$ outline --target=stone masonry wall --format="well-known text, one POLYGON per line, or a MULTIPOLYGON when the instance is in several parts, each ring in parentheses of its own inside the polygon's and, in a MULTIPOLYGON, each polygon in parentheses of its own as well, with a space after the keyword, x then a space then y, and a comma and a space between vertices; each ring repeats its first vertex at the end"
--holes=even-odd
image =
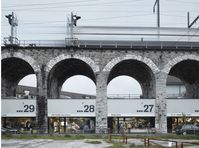
MULTIPOLYGON (((175 51, 159 50, 124 50, 120 49, 115 50, 95 49, 84 50, 82 49, 57 49, 47 48, 43 49, 39 48, 24 48, 14 49, 11 53, 9 48, 2 48, 2 59, 13 57, 16 57, 22 59, 28 63, 34 70, 37 76, 38 87, 38 91, 37 106, 38 107, 37 118, 38 126, 43 128, 43 133, 47 133, 47 80, 48 74, 55 64, 65 59, 75 58, 83 61, 89 65, 95 74, 96 78, 96 87, 97 91, 96 106, 96 131, 99 132, 100 127, 107 127, 107 78, 111 70, 115 65, 124 60, 131 59, 139 61, 144 63, 152 72, 155 78, 154 82, 155 87, 154 89, 150 88, 151 91, 154 91, 150 94, 156 93, 155 98, 156 96, 155 123, 156 127, 161 134, 167 132, 167 122, 166 115, 167 111, 166 100, 166 79, 169 72, 172 67, 176 64, 184 60, 195 60, 199 62, 199 52, 195 51, 183 51, 179 49, 175 51)), ((198 89, 198 85, 194 89, 198 89)), ((3 87, 2 90, 6 90, 3 87)), ((4 87, 5 85, 1 85, 4 87)))

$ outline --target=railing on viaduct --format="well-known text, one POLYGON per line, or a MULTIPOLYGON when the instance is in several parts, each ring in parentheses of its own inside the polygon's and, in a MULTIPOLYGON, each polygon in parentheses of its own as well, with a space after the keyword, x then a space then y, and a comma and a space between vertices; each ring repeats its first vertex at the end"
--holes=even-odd
MULTIPOLYGON (((89 47, 106 48, 132 48, 136 47, 147 48, 151 47, 166 48, 182 48, 191 49, 199 47, 199 29, 195 28, 190 29, 184 28, 162 28, 158 29, 154 27, 124 27, 92 26, 78 26, 74 28, 74 31, 72 37, 67 34, 65 39, 55 40, 19 40, 16 38, 14 38, 14 44, 18 46, 27 47, 63 47, 72 46, 85 48, 89 47)), ((2 42, 2 46, 6 46, 10 45, 11 38, 9 37, 4 39, 2 42)))

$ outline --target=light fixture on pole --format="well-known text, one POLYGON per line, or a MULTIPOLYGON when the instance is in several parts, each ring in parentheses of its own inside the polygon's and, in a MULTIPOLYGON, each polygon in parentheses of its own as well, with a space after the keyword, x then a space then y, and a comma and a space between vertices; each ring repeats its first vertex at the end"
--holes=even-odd
POLYGON ((18 26, 18 22, 17 18, 14 14, 14 12, 12 12, 12 13, 5 16, 8 20, 9 23, 11 27, 11 34, 9 38, 8 39, 11 45, 17 44, 17 40, 18 42, 17 37, 17 28, 16 27, 18 26))

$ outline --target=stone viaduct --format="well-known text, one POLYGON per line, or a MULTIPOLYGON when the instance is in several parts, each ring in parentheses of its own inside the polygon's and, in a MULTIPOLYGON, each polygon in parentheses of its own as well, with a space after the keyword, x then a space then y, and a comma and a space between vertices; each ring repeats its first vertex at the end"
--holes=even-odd
POLYGON ((1 97, 15 96, 17 84, 20 80, 27 75, 32 74, 36 74, 37 80, 37 112, 36 121, 41 133, 48 133, 47 99, 55 98, 59 99, 61 88, 66 79, 75 75, 84 75, 91 79, 96 85, 96 132, 98 132, 100 127, 107 127, 107 86, 112 79, 121 75, 126 75, 135 78, 140 83, 143 94, 143 98, 148 99, 155 99, 155 126, 160 133, 167 133, 167 115, 166 82, 168 74, 177 77, 184 82, 186 89, 186 98, 199 98, 199 46, 195 48, 188 48, 184 47, 176 49, 174 48, 155 47, 147 48, 143 47, 137 48, 111 48, 73 47, 65 48, 67 47, 8 47, 4 46, 1 53, 2 57, 2 84, 1 97))

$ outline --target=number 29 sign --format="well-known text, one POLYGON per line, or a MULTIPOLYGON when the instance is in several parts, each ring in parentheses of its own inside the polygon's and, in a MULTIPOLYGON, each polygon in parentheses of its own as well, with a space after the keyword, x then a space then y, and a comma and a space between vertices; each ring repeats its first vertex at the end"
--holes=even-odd
POLYGON ((35 110, 35 106, 31 104, 32 105, 26 105, 28 104, 24 105, 22 110, 16 110, 16 112, 34 112, 35 110))
POLYGON ((9 117, 9 116, 14 117, 35 117, 36 115, 36 100, 17 99, 2 99, 2 116, 9 117))

